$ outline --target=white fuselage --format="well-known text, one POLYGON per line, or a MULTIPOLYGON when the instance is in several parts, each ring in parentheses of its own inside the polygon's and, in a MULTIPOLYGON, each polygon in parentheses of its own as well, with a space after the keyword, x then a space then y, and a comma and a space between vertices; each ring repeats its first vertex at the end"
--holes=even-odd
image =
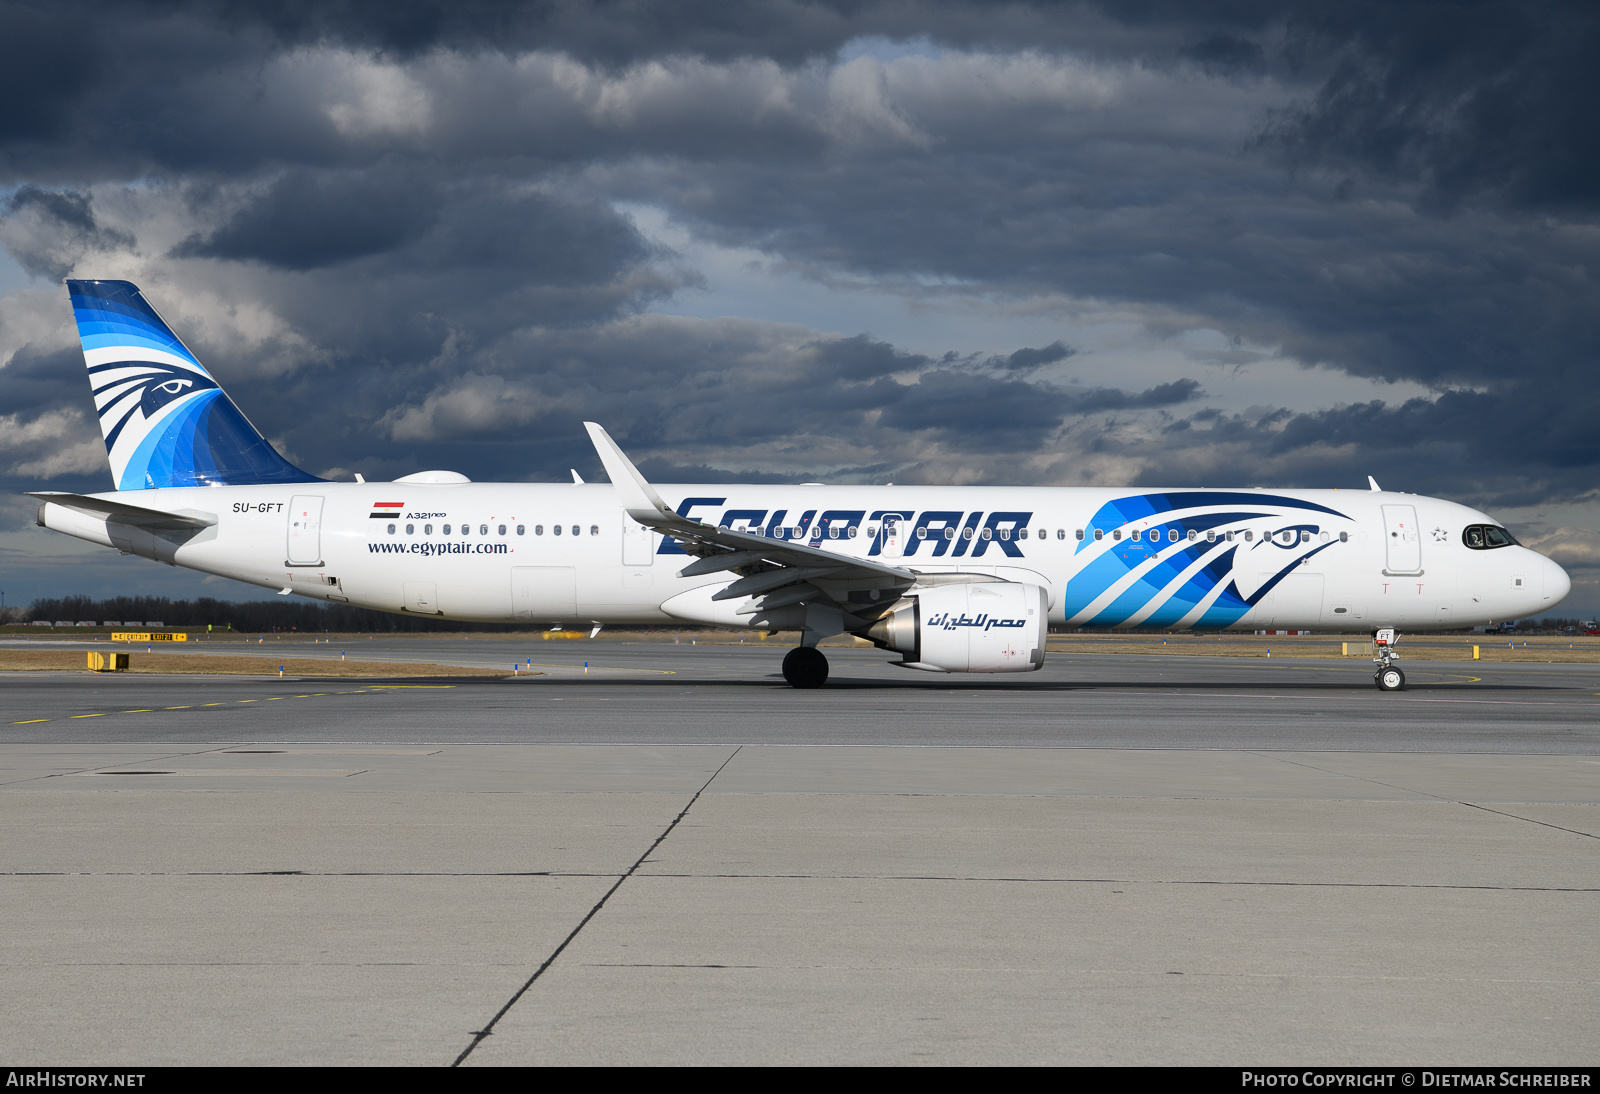
MULTIPOLYGON (((695 485, 658 487, 669 506, 701 522, 800 540, 847 557, 866 557, 923 573, 961 570, 1039 585, 1047 591, 1050 623, 1115 628, 1426 630, 1485 624, 1549 611, 1571 588, 1564 570, 1520 545, 1474 551, 1462 539, 1466 527, 1495 523, 1484 514, 1445 500, 1388 492, 984 487, 695 485), (904 548, 883 536, 887 514, 900 514, 904 548)), ((155 489, 96 496, 216 520, 201 531, 152 532, 122 527, 49 502, 40 509, 40 524, 71 535, 198 571, 329 601, 471 621, 551 623, 746 623, 731 601, 711 601, 731 575, 676 576, 691 560, 675 543, 632 522, 609 484, 318 483, 306 485, 155 489)))

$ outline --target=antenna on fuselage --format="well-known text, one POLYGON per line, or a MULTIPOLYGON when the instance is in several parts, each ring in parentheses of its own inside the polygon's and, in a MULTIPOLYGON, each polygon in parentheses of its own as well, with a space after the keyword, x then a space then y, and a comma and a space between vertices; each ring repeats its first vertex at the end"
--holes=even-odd
POLYGON ((570 469, 574 484, 583 485, 584 481, 575 469, 570 469))
POLYGON ((1378 484, 1373 476, 1369 475, 1368 480, 1371 492, 1381 492, 1382 488, 1378 484))

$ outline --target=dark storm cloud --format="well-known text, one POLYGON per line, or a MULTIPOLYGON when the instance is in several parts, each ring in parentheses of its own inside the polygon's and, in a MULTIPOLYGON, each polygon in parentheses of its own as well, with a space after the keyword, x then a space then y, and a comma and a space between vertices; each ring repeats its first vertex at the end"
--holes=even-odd
POLYGON ((1282 18, 1281 4, 1223 4, 996 2, 965 0, 755 0, 734 4, 708 5, 699 0, 603 0, 587 3, 529 3, 524 0, 341 0, 149 0, 147 11, 178 14, 205 23, 267 32, 286 45, 308 45, 332 40, 406 56, 434 48, 507 50, 556 49, 613 67, 667 54, 689 54, 717 60, 760 57, 791 65, 830 55, 853 39, 872 36, 898 40, 924 38, 953 46, 1003 49, 1071 48, 1197 58, 1234 67, 1254 59, 1247 42, 1231 34, 1258 29, 1282 18))
POLYGON ((1309 101, 1275 112, 1264 138, 1302 164, 1322 165, 1422 183, 1431 202, 1447 207, 1484 195, 1535 208, 1595 210, 1600 198, 1600 9, 1589 3, 1528 2, 1472 3, 1354 3, 1312 8, 1295 16, 1293 48, 1307 55, 1332 55, 1334 70, 1309 101))
MULTIPOLYGON (((1404 466, 1409 488, 1523 498, 1572 496, 1594 480, 1600 302, 1594 211, 1594 15, 1568 5, 799 3, 287 3, 0 4, 0 179, 16 189, 0 218, 0 241, 41 278, 132 267, 256 421, 311 469, 393 474, 443 464, 482 478, 558 477, 588 450, 576 422, 599 416, 661 465, 708 478, 707 462, 773 476, 796 466, 1052 482, 1093 474, 1154 481, 1360 483, 1374 458, 1404 466), (610 206, 621 199, 660 208, 699 237, 934 305, 950 285, 991 300, 1108 301, 1158 334, 1209 328, 1335 371, 1432 385, 1435 398, 1319 409, 1181 415, 1205 397, 1201 380, 1107 376, 1078 338, 962 356, 773 325, 666 320, 649 307, 696 280, 610 206), (865 35, 936 55, 834 64, 836 51, 865 35), (1070 358, 1085 385, 1033 383, 1070 358), (1511 433, 1518 443, 1480 460, 1481 438, 1511 433)), ((43 380, 61 345, 8 315, 5 414, 70 437, 80 394, 43 380)))
POLYGON ((293 270, 309 270, 392 250, 426 233, 438 217, 438 197, 433 186, 380 170, 369 172, 344 171, 323 173, 295 169, 280 176, 260 198, 242 209, 206 238, 192 237, 173 250, 174 256, 250 259, 293 270))
POLYGON ((1033 348, 1025 347, 1017 350, 1004 358, 996 358, 995 363, 1000 367, 1015 371, 1031 370, 1061 361, 1077 354, 1077 350, 1058 340, 1043 348, 1033 348))
POLYGON ((77 404, 86 409, 89 405, 90 389, 84 369, 82 353, 76 347, 48 352, 29 345, 19 350, 0 373, 0 413, 34 415, 45 410, 77 404))

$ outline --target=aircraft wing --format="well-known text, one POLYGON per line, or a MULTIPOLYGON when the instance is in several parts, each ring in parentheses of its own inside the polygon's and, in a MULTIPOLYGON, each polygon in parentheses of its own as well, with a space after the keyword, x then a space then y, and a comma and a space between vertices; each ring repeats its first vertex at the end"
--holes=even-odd
POLYGON ((866 559, 846 556, 791 540, 775 540, 753 533, 724 529, 683 517, 670 508, 600 425, 586 421, 585 426, 630 518, 681 542, 691 555, 700 556, 679 572, 686 577, 731 570, 735 579, 711 598, 716 601, 745 597, 752 599, 739 610, 742 615, 816 599, 843 601, 849 592, 909 587, 919 579, 912 570, 866 559))
POLYGON ((217 524, 217 517, 197 512, 173 513, 90 496, 61 492, 42 492, 29 492, 34 498, 81 512, 98 519, 140 528, 176 530, 187 529, 202 529, 217 524))

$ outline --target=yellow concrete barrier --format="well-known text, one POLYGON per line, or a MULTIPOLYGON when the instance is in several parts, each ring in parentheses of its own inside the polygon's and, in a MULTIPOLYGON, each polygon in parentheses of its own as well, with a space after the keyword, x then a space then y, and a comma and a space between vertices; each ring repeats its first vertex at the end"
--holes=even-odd
POLYGON ((111 641, 140 642, 187 642, 187 634, 183 632, 112 632, 111 641))
POLYGON ((92 651, 87 654, 87 667, 91 670, 99 672, 120 671, 127 671, 130 666, 130 654, 118 652, 101 653, 92 651))
POLYGON ((1472 659, 1476 661, 1480 659, 1480 647, 1477 645, 1472 645, 1472 659))

